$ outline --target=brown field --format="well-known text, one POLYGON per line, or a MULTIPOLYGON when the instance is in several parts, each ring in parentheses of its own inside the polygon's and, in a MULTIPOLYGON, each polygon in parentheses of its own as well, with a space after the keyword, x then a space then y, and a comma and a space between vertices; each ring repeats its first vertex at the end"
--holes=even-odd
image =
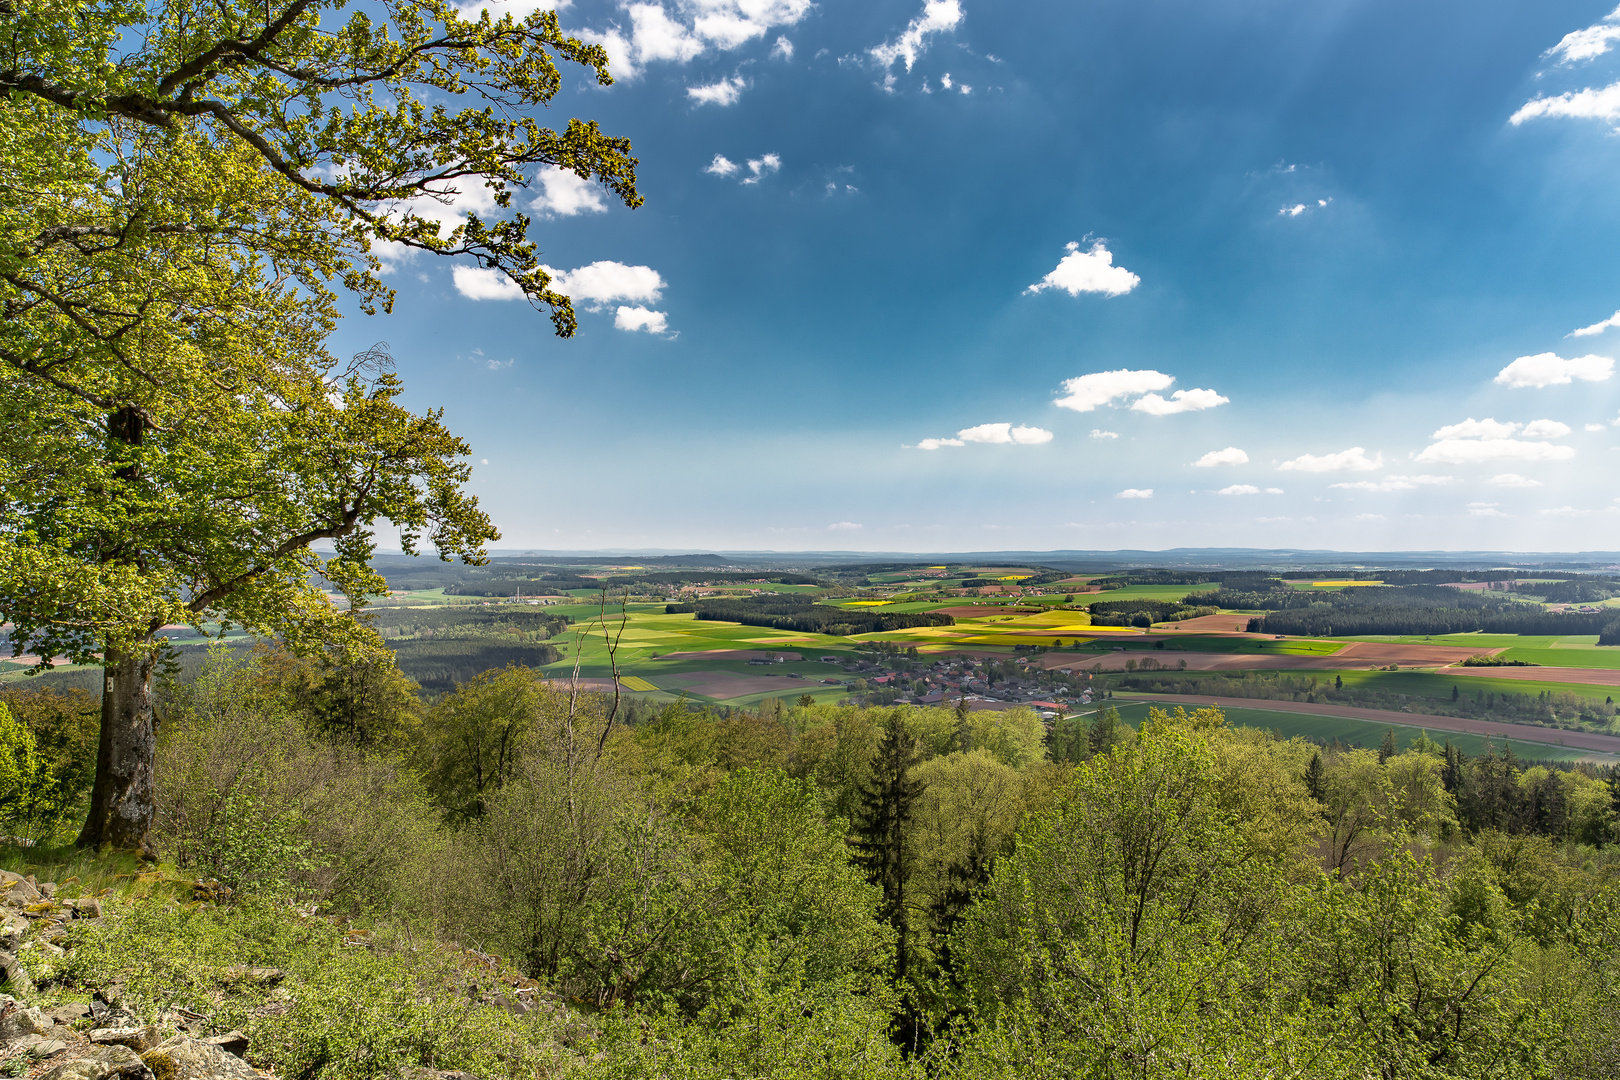
POLYGON ((1620 686, 1620 670, 1611 669, 1543 667, 1458 667, 1448 669, 1447 674, 1464 676, 1564 683, 1573 683, 1597 686, 1620 686))
POLYGON ((700 696, 716 699, 729 699, 755 694, 800 692, 820 686, 819 679, 792 679, 782 675, 758 676, 722 671, 709 671, 656 676, 654 680, 661 690, 685 690, 700 696))
POLYGON ((1219 707, 1254 709, 1375 721, 1438 731, 1456 731, 1497 738, 1507 738, 1596 751, 1608 754, 1620 754, 1620 737, 1489 721, 1333 705, 1252 698, 1209 697, 1190 695, 1149 695, 1121 694, 1120 697, 1189 706, 1214 705, 1219 707))
POLYGON ((1203 634, 1218 633, 1243 637, 1263 637, 1268 635, 1250 634, 1245 630, 1250 616, 1237 614, 1217 614, 1195 618, 1172 624, 1162 624, 1154 628, 1154 633, 1196 633, 1203 634))

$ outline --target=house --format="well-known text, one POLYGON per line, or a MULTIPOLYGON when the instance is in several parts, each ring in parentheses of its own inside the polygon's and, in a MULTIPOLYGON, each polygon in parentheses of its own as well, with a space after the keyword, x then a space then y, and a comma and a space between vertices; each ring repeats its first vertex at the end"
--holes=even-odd
POLYGON ((1050 701, 1034 701, 1029 703, 1031 707, 1038 710, 1061 711, 1065 707, 1059 703, 1050 701))

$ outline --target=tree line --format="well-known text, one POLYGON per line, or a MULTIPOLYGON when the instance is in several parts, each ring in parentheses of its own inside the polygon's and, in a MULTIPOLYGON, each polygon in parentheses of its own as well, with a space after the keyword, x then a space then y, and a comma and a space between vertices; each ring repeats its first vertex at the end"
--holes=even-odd
POLYGON ((668 614, 695 613, 698 620, 735 622, 746 625, 841 636, 922 627, 955 625, 953 616, 935 612, 885 613, 864 609, 845 609, 815 604, 810 597, 774 594, 740 599, 706 600, 688 604, 670 604, 665 607, 668 614))

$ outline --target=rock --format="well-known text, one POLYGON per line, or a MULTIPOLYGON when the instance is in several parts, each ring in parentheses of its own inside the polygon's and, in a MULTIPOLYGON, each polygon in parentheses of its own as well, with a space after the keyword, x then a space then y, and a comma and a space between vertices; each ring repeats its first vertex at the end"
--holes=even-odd
POLYGON ((0 894, 8 899, 25 904, 37 902, 43 898, 37 888, 25 878, 10 871, 0 871, 0 894))
POLYGON ((71 1024, 78 1020, 91 1015, 89 1004, 79 1003, 69 1003, 55 1006, 45 1011, 46 1015, 50 1016, 58 1024, 71 1024))
POLYGON ((88 1033, 88 1038, 92 1043, 100 1045, 120 1045, 127 1046, 139 1053, 151 1049, 159 1044, 163 1037, 159 1029, 151 1025, 141 1027, 129 1026, 95 1028, 88 1033))
POLYGON ((276 986, 285 979, 285 972, 281 969, 269 967, 248 967, 232 966, 225 969, 225 975, 235 980, 249 982, 259 986, 268 987, 276 986))
POLYGON ((14 952, 28 930, 30 925, 27 919, 14 913, 6 912, 0 922, 0 944, 8 951, 14 952))
POLYGON ((68 1043, 58 1039, 44 1039, 29 1049, 30 1055, 37 1059, 47 1058, 68 1049, 68 1043))
POLYGON ((156 1080, 259 1080, 257 1071, 241 1059, 208 1042, 177 1035, 146 1052, 141 1059, 151 1071, 156 1080))
POLYGON ((0 1019, 0 1042, 9 1045, 18 1041, 28 1035, 42 1035, 55 1026, 55 1022, 36 1008, 22 1008, 9 1013, 0 1019))
POLYGON ((101 918, 103 914, 101 900, 94 898, 79 898, 81 899, 66 901, 67 905, 75 914, 76 918, 101 918))
POLYGON ((244 1059, 249 1045, 249 1040, 242 1032, 234 1029, 226 1034, 205 1038, 200 1041, 217 1047, 227 1053, 244 1059))
POLYGON ((12 953, 0 951, 0 973, 4 974, 5 985, 19 993, 32 994, 35 988, 27 972, 12 953))
POLYGON ((38 885, 38 890, 43 897, 47 898, 51 898, 59 887, 55 882, 46 882, 38 885))
POLYGON ((151 1070, 134 1051, 124 1046, 106 1046, 93 1048, 87 1053, 60 1064, 45 1074, 40 1080, 155 1080, 151 1070))

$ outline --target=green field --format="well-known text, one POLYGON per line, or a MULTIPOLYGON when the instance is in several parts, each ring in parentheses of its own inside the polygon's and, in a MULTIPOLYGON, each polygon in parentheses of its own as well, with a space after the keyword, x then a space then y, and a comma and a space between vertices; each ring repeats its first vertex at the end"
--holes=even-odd
MULTIPOLYGON (((1230 725, 1272 731, 1284 738, 1299 737, 1338 741, 1371 749, 1380 744, 1386 731, 1393 728, 1399 746, 1405 750, 1426 731, 1430 739, 1441 744, 1448 741, 1470 756, 1482 756, 1488 739, 1478 735, 1423 729, 1419 718, 1410 726, 1288 712, 1254 707, 1222 708, 1230 725)), ((1509 747, 1521 759, 1555 761, 1590 760, 1613 764, 1617 759, 1609 755, 1524 740, 1489 740, 1498 753, 1509 747)), ((1135 727, 1145 720, 1150 703, 1145 701, 1118 701, 1117 706, 1122 718, 1135 727)))

